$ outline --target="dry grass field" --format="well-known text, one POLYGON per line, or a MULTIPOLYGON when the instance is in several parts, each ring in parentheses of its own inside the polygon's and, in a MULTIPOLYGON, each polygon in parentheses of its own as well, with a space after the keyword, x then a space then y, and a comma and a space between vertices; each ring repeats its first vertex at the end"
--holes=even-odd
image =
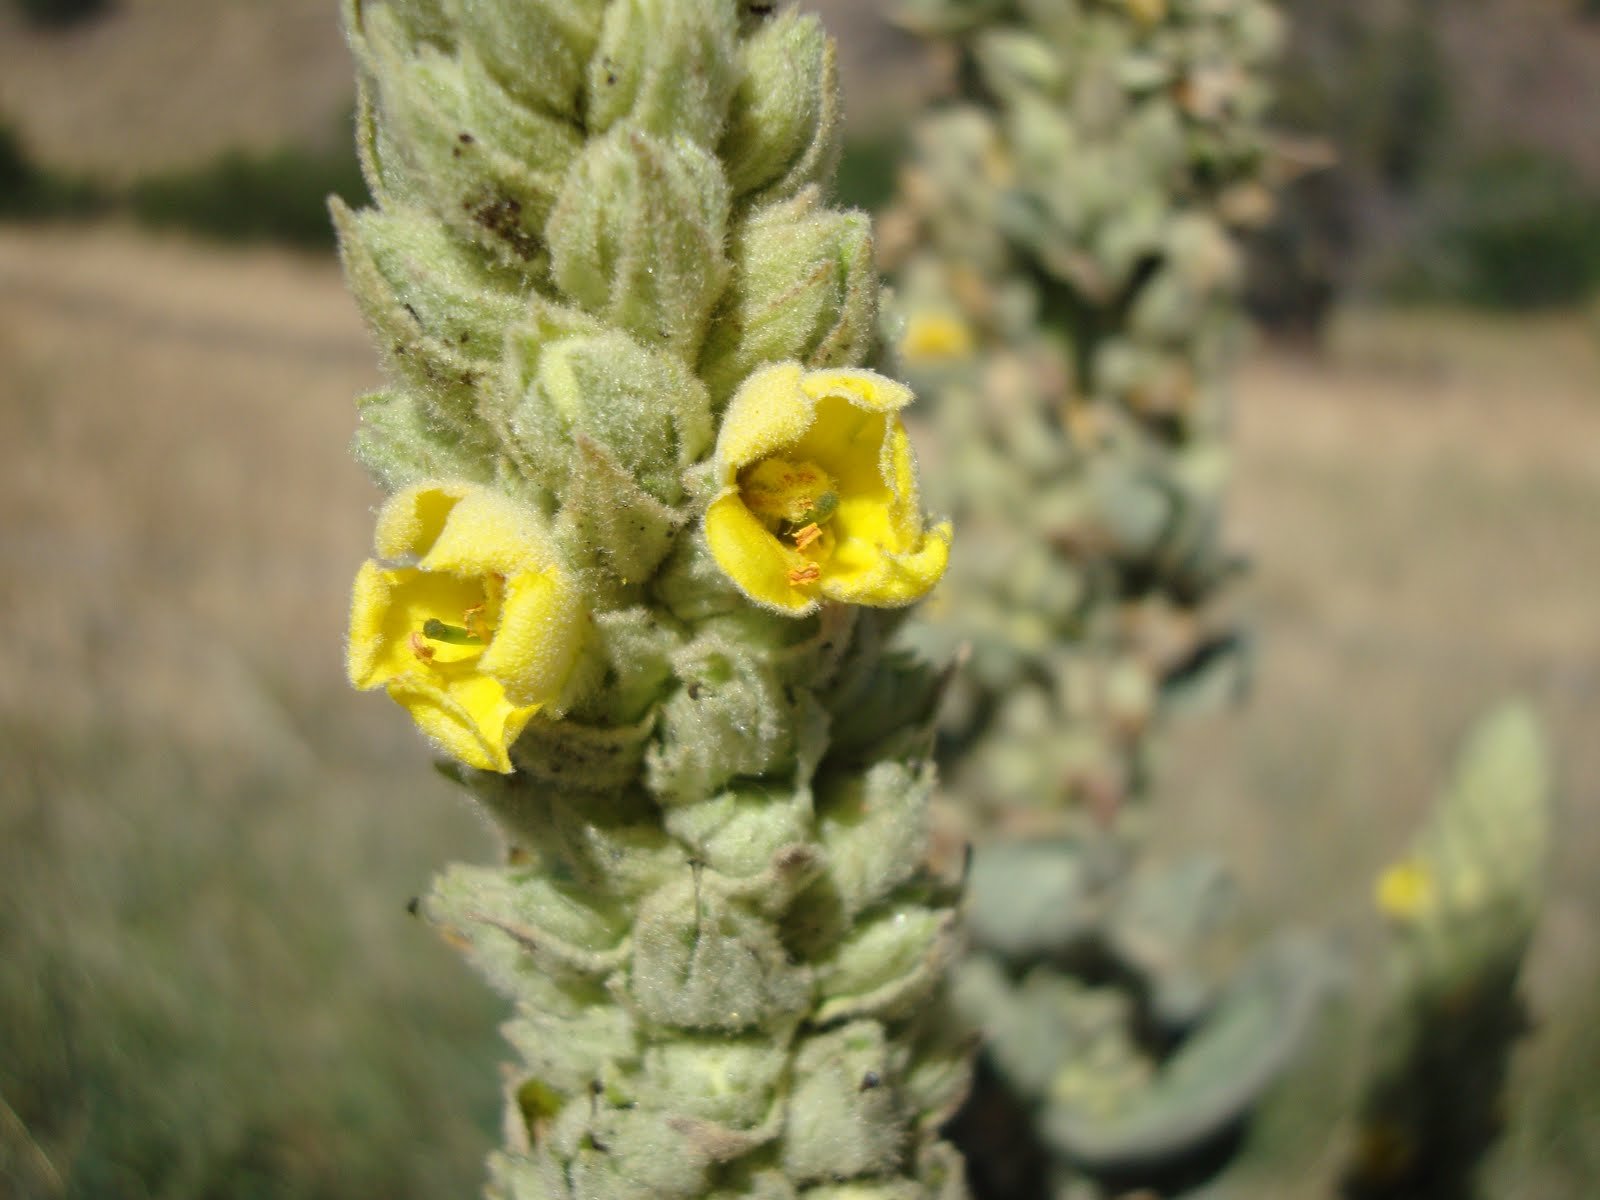
MULTIPOLYGON (((472 1192, 493 1119, 494 1004, 404 908, 436 864, 489 853, 475 817, 427 768, 427 755, 397 709, 347 692, 339 668, 346 585, 366 547, 375 492, 346 457, 354 395, 375 381, 372 353, 332 262, 141 239, 120 229, 32 231, 0 232, 0 610, 9 614, 0 656, 0 1194, 27 1196, 415 1196, 472 1192)), ((1235 531, 1257 560, 1245 601, 1260 636, 1256 691, 1244 709, 1186 724, 1164 758, 1165 839, 1218 852, 1237 867, 1258 926, 1283 916, 1331 928, 1351 954, 1352 997, 1329 1026, 1334 1039, 1289 1086, 1241 1183, 1250 1197, 1325 1196, 1314 1175, 1338 1133, 1326 1115, 1359 1058, 1348 1051, 1377 942, 1367 899, 1372 873, 1406 841, 1473 715, 1508 692, 1530 697, 1547 722, 1562 784, 1551 909, 1529 974, 1541 1022, 1518 1070, 1523 1098, 1493 1194, 1520 1200, 1580 1200, 1600 1177, 1600 999, 1600 435, 1600 343, 1577 320, 1355 315, 1340 325, 1326 359, 1261 350, 1242 376, 1235 531)))
MULTIPOLYGON (((349 58, 338 27, 338 0, 118 0, 103 17, 63 31, 28 28, 12 4, 0 4, 0 119, 12 119, 38 158, 56 168, 126 182, 144 173, 194 166, 232 148, 265 151, 287 144, 320 147, 347 135, 340 121, 355 95, 349 58)), ((883 5, 852 0, 806 0, 839 36, 842 75, 853 128, 858 134, 908 111, 928 82, 914 43, 885 24, 883 5)))

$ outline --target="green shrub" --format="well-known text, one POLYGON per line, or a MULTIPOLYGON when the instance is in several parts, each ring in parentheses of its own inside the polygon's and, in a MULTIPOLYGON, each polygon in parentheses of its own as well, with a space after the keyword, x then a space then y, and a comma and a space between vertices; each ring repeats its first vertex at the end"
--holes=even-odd
POLYGON ((16 0, 17 7, 31 23, 48 26, 63 26, 101 14, 110 7, 107 0, 16 0))
POLYGON ((1578 305, 1600 288, 1600 190, 1586 183, 1566 161, 1523 149, 1512 149, 1474 160, 1441 174, 1422 202, 1421 236, 1414 238, 1384 276, 1391 294, 1400 300, 1455 301, 1492 308, 1529 308, 1578 305))
POLYGON ((140 222, 156 228, 181 228, 229 240, 272 241, 317 248, 332 248, 334 242, 326 198, 334 193, 352 205, 366 204, 367 192, 353 151, 316 153, 288 146, 264 153, 233 150, 202 166, 145 179, 133 185, 128 202, 140 222))
POLYGON ((112 198, 101 188, 87 180, 57 174, 40 167, 30 156, 20 136, 12 126, 0 120, 0 217, 29 218, 87 215, 105 210, 112 198))
POLYGON ((1520 151, 1501 154, 1470 165, 1453 185, 1440 236, 1444 250, 1460 277, 1462 297, 1480 304, 1509 307, 1564 305, 1580 302, 1600 286, 1600 191, 1585 183, 1566 161, 1520 151))

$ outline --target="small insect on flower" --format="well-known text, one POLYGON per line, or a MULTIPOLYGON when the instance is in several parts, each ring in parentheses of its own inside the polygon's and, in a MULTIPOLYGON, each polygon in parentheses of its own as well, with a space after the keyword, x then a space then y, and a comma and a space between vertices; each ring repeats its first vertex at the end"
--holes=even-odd
POLYGON ((470 484, 427 483, 396 494, 380 512, 376 540, 379 558, 362 565, 354 586, 347 671, 353 685, 362 690, 383 686, 443 750, 468 765, 485 770, 511 772, 510 748, 535 712, 558 702, 580 652, 585 621, 582 601, 562 571, 539 519, 498 493, 470 484))
POLYGON ((805 371, 791 362, 765 368, 749 378, 730 402, 715 449, 714 470, 722 488, 705 515, 705 535, 715 560, 743 593, 760 605, 797 616, 812 612, 823 599, 879 607, 905 606, 921 598, 940 579, 947 565, 951 532, 948 522, 926 529, 919 501, 914 460, 898 411, 914 398, 906 386, 867 370, 805 371))

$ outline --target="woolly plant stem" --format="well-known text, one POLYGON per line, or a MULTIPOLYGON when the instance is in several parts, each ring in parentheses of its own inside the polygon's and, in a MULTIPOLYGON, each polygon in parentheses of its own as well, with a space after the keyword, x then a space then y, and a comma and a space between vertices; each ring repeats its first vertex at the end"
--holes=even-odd
POLYGON ((900 617, 943 574, 951 530, 925 521, 900 413, 910 390, 860 366, 874 340, 878 293, 868 218, 828 204, 838 133, 833 48, 814 16, 744 0, 349 0, 345 21, 361 79, 360 147, 375 208, 336 211, 347 275, 382 353, 388 387, 362 401, 356 453, 389 494, 353 603, 349 670, 356 687, 385 689, 410 714, 507 837, 504 864, 449 868, 420 906, 512 1001, 504 1147, 491 1159, 491 1195, 519 1200, 732 1197, 892 1200, 963 1195, 961 1164, 935 1131, 965 1092, 967 1047, 942 1016, 942 975, 954 948, 954 887, 927 866, 934 672, 885 648, 900 617))

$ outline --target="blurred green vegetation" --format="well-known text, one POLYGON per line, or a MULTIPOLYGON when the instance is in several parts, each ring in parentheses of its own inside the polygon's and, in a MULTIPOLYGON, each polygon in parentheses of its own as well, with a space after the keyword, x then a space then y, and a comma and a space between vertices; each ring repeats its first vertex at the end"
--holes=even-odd
MULTIPOLYGON (((1462 303, 1501 309, 1569 305, 1600 292, 1600 185, 1551 147, 1465 136, 1476 117, 1460 103, 1459 66, 1447 56, 1429 5, 1394 10, 1364 1, 1336 6, 1289 0, 1296 31, 1281 74, 1278 120, 1285 129, 1326 139, 1338 158, 1332 167, 1311 172, 1289 185, 1276 223, 1254 240, 1253 296, 1258 315, 1281 328, 1313 332, 1350 288, 1394 300, 1462 303)), ((0 219, 75 219, 122 211, 147 228, 187 230, 222 241, 273 243, 320 251, 335 245, 325 205, 330 194, 358 206, 368 201, 343 112, 335 133, 315 145, 286 145, 263 151, 231 150, 187 168, 152 174, 120 188, 54 170, 31 157, 15 130, 0 119, 0 219)), ((839 172, 838 197, 846 204, 876 212, 891 198, 904 145, 897 133, 877 132, 847 142, 839 172)))
POLYGON ((308 249, 333 250, 335 241, 327 209, 328 196, 337 195, 355 207, 368 202, 368 194, 348 132, 349 116, 344 116, 338 134, 325 149, 291 146, 258 152, 232 149, 198 166, 150 175, 122 189, 55 170, 35 160, 14 128, 0 119, 0 219, 69 220, 123 211, 148 228, 185 230, 228 242, 266 242, 308 249))
POLYGON ((44 26, 64 26, 104 13, 110 6, 107 0, 14 0, 16 6, 30 22, 44 26))
POLYGON ((1514 149, 1472 163, 1445 181, 1437 239, 1439 265, 1416 281, 1424 299, 1459 296, 1477 304, 1505 307, 1527 307, 1578 304, 1600 287, 1600 190, 1588 187, 1566 161, 1514 149))
POLYGON ((852 139, 846 142, 840 161, 836 185, 836 194, 840 205, 876 212, 886 207, 894 193, 899 165, 905 157, 908 147, 903 137, 893 133, 880 133, 874 135, 852 139))
MULTIPOLYGON (((0 218, 70 219, 123 210, 147 228, 188 231, 229 242, 266 242, 311 249, 333 249, 335 241, 327 210, 327 197, 336 195, 355 208, 370 202, 350 136, 339 136, 326 150, 287 146, 264 152, 229 150, 212 160, 190 168, 147 176, 122 191, 55 172, 31 158, 15 129, 0 121, 0 218)), ((892 194, 902 146, 898 136, 881 134, 848 143, 841 162, 837 188, 840 203, 874 212, 885 205, 892 194)))
POLYGON ((317 152, 289 146, 258 154, 230 149, 213 161, 190 169, 151 177, 133 184, 126 201, 138 222, 157 229, 182 229, 229 241, 267 241, 308 248, 333 248, 335 243, 326 200, 333 194, 355 207, 368 203, 368 194, 354 151, 347 148, 348 138, 338 150, 317 152))
POLYGON ((346 815, 353 790, 376 787, 331 773, 273 769, 252 752, 224 761, 117 727, 37 728, 11 713, 0 731, 0 755, 9 765, 0 788, 0 1194, 10 1198, 306 1200, 367 1195, 406 1200, 474 1193, 495 1115, 496 1003, 466 975, 452 953, 402 910, 406 887, 422 887, 430 866, 417 851, 361 844, 373 832, 346 815), (351 893, 352 864, 384 911, 367 911, 351 893))
POLYGON ((107 192, 90 181, 48 171, 32 160, 16 130, 0 119, 0 218, 64 218, 96 215, 111 206, 112 198, 107 192))
POLYGON ((1505 310, 1572 305, 1600 291, 1600 162, 1593 153, 1593 76, 1600 67, 1600 44, 1583 16, 1595 6, 1526 10, 1507 0, 1453 6, 1436 0, 1341 0, 1283 0, 1293 30, 1278 81, 1280 127, 1327 141, 1335 162, 1292 183, 1277 221, 1258 247, 1256 305, 1269 320, 1285 314, 1293 325, 1320 321, 1332 300, 1351 288, 1389 300, 1458 303, 1505 310))

